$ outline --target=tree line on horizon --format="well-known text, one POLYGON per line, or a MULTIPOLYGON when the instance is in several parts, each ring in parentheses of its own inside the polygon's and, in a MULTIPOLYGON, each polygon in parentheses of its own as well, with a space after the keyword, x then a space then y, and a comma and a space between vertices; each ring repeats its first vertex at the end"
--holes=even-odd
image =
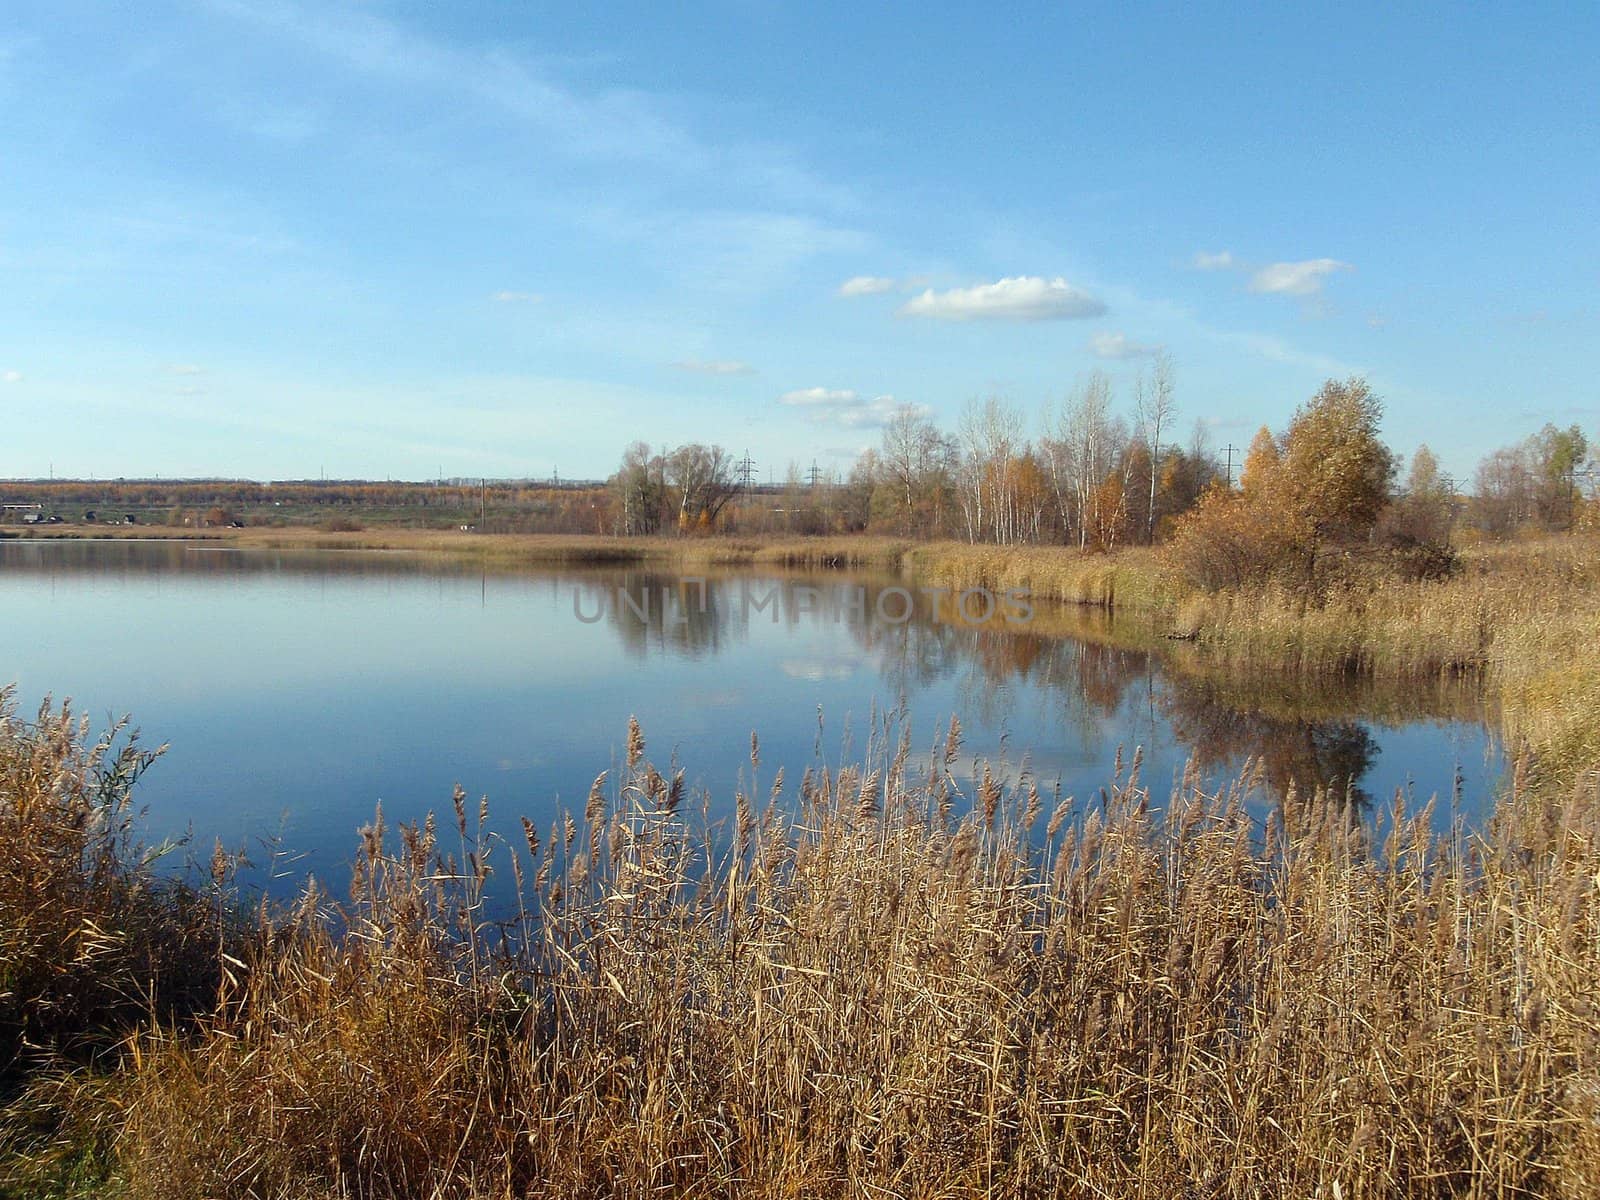
MULTIPOLYGON (((1006 545, 1064 545, 1097 552, 1152 544, 1187 549, 1197 568, 1207 556, 1240 567, 1206 566, 1207 576, 1257 572, 1264 557, 1279 555, 1315 563, 1317 542, 1395 551, 1422 572, 1447 561, 1452 540, 1600 527, 1596 459, 1581 428, 1550 425, 1483 458, 1468 489, 1446 476, 1426 444, 1404 459, 1380 440, 1381 406, 1362 380, 1330 381, 1279 429, 1258 430, 1241 462, 1218 454, 1199 420, 1181 440, 1172 363, 1159 356, 1122 398, 1104 372, 1090 373, 1030 428, 1021 408, 999 397, 973 400, 950 431, 917 406, 902 405, 886 418, 878 442, 843 472, 791 469, 781 485, 753 487, 748 465, 715 443, 688 442, 671 448, 631 442, 609 481, 582 484, 529 481, 254 481, 200 480, 31 481, 5 484, 5 502, 30 502, 77 522, 91 511, 163 525, 310 525, 355 530, 368 526, 419 526, 501 532, 637 536, 726 533, 873 534, 1006 545), (1331 489, 1359 510, 1331 523, 1314 497, 1331 489), (1270 485, 1264 481, 1272 463, 1286 464, 1270 485), (1292 547, 1271 544, 1293 533, 1292 547)), ((0 522, 20 524, 22 513, 8 509, 0 522)))
POLYGON ((1463 534, 1495 537, 1600 526, 1594 460, 1582 428, 1547 425, 1537 433, 1482 460, 1469 492, 1444 473, 1426 444, 1405 458, 1381 439, 1382 404, 1363 379, 1329 380, 1276 431, 1263 425, 1236 468, 1210 445, 1203 421, 1182 441, 1175 435, 1178 413, 1173 365, 1163 354, 1134 382, 1129 414, 1118 412, 1112 380, 1102 371, 1088 375, 1029 432, 1021 408, 997 397, 969 402, 954 432, 944 431, 923 409, 903 404, 885 422, 878 445, 864 452, 844 474, 791 471, 776 495, 741 496, 740 462, 722 447, 693 443, 656 451, 644 442, 631 443, 610 483, 613 529, 623 535, 736 531, 813 534, 866 533, 998 544, 1056 544, 1106 552, 1127 546, 1171 545, 1203 575, 1231 578, 1260 574, 1266 561, 1302 560, 1313 570, 1319 547, 1391 550, 1414 573, 1428 574, 1448 564, 1451 541, 1463 534))

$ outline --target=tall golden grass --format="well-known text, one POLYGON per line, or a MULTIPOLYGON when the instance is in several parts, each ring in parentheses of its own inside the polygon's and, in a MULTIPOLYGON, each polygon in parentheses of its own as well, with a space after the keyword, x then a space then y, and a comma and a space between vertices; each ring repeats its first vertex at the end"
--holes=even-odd
POLYGON ((153 1021, 174 1029, 216 1009, 217 988, 243 926, 229 905, 218 902, 232 865, 225 856, 214 856, 210 878, 199 885, 154 870, 164 848, 141 845, 133 791, 137 779, 160 752, 143 750, 121 725, 92 740, 87 723, 67 709, 44 705, 32 722, 18 718, 10 689, 0 688, 0 1196, 75 1195, 102 1182, 116 1114, 103 1072, 118 1061, 126 1039, 153 1021))
POLYGON ((1062 547, 976 545, 951 541, 917 545, 901 556, 905 569, 932 584, 956 589, 985 588, 998 593, 1014 589, 1026 590, 1039 601, 1149 613, 1169 607, 1175 595, 1152 550, 1136 547, 1109 554, 1062 547))
POLYGON ((1600 807, 1591 793, 1549 800, 1517 783, 1488 829, 1435 835, 1431 812, 1397 804, 1375 831, 1326 794, 1268 807, 1253 769, 1218 793, 1190 774, 1170 796, 1152 797, 1133 757, 1094 798, 1045 795, 1026 774, 1007 784, 981 766, 964 786, 957 728, 926 756, 882 731, 855 767, 809 771, 792 795, 780 776, 757 789, 759 750, 727 827, 714 830, 679 773, 650 766, 636 726, 617 778, 598 778, 585 808, 510 845, 487 834, 485 810, 456 793, 453 825, 364 829, 346 903, 309 890, 293 908, 270 916, 197 1030, 157 1024, 129 1043, 121 1073, 78 1083, 77 1107, 102 1112, 109 1176, 127 1197, 1056 1196, 1591 1196, 1600 1184, 1600 807), (494 872, 515 898, 488 903, 494 872))
POLYGON ((1588 535, 1477 547, 1465 554, 1461 571, 1447 580, 1411 582, 1378 573, 1352 572, 1344 584, 1315 597, 1272 586, 1186 595, 1169 617, 1177 635, 1199 642, 1213 667, 1246 672, 1268 670, 1402 677, 1465 675, 1476 677, 1499 704, 1511 741, 1533 747, 1541 775, 1563 787, 1579 781, 1600 768, 1600 675, 1592 649, 1600 642, 1600 542, 1588 535))
POLYGON ((152 1015, 168 1018, 210 1004, 222 928, 217 907, 192 885, 158 877, 151 868, 160 851, 139 843, 133 784, 160 752, 146 751, 119 725, 90 741, 87 722, 64 707, 43 706, 32 723, 18 719, 10 689, 0 689, 0 1014, 0 1086, 46 1063, 91 1060, 152 1015))

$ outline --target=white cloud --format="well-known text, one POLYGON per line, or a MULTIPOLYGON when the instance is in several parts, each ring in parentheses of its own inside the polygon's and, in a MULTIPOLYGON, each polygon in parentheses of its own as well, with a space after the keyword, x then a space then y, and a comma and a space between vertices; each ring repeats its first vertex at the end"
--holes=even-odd
POLYGON ((1129 338, 1123 332, 1101 331, 1091 337, 1088 347, 1093 354, 1104 359, 1131 359, 1151 356, 1161 348, 1157 345, 1140 343, 1129 338))
POLYGON ((756 369, 745 362, 734 360, 710 360, 686 359, 669 364, 675 369, 687 372, 718 376, 740 376, 756 374, 756 369))
POLYGON ((168 364, 165 369, 169 374, 186 377, 199 375, 204 373, 204 368, 200 365, 189 363, 168 364))
POLYGON ((856 407, 838 413, 838 423, 848 429, 870 429, 883 427, 902 410, 908 410, 918 417, 927 417, 932 412, 927 406, 899 401, 892 395, 882 395, 856 407))
POLYGON ((812 387, 812 388, 792 390, 779 397, 779 402, 784 405, 798 407, 817 407, 832 408, 857 405, 861 400, 859 394, 853 390, 812 387))
POLYGON ((16 384, 23 381, 24 376, 20 371, 14 370, 7 370, 0 374, 0 382, 7 384, 16 384))
POLYGON ((1354 269, 1349 264, 1328 257, 1310 260, 1269 264, 1255 273, 1249 284, 1250 290, 1257 293, 1307 296, 1319 293, 1326 278, 1335 272, 1354 269))
POLYGON ((1088 318, 1103 315, 1107 309, 1102 302, 1059 277, 1052 280, 1028 276, 1005 277, 993 283, 938 292, 929 289, 907 302, 899 311, 904 315, 949 320, 997 319, 1023 321, 1088 318))
POLYGON ((903 408, 908 408, 919 416, 928 416, 931 410, 925 406, 908 404, 891 395, 879 395, 870 399, 853 390, 815 387, 788 392, 778 398, 781 404, 806 410, 815 421, 853 430, 882 428, 903 408))
POLYGON ((1225 250, 1218 252, 1211 252, 1201 251, 1196 253, 1191 260, 1190 266, 1194 269, 1204 271, 1226 270, 1234 268, 1238 264, 1230 251, 1225 250))
POLYGON ((853 277, 841 284, 837 293, 840 297, 856 297, 882 294, 894 290, 897 285, 893 278, 861 275, 853 277))
POLYGON ((529 292, 510 290, 501 290, 494 293, 492 298, 498 303, 536 303, 541 302, 543 298, 540 294, 529 292))

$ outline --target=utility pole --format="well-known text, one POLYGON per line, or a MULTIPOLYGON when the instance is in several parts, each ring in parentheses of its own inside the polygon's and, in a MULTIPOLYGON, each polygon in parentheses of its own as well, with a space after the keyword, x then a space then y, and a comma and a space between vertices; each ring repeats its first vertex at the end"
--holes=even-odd
POLYGON ((741 490, 747 493, 751 491, 754 485, 756 465, 746 450, 743 458, 736 464, 739 474, 739 485, 741 490))
POLYGON ((819 481, 820 475, 820 471, 815 458, 808 472, 808 486, 812 488, 816 487, 819 481))
POLYGON ((1238 448, 1234 446, 1230 442, 1225 448, 1227 456, 1227 484, 1230 491, 1233 487, 1233 469, 1232 465, 1234 453, 1238 453, 1238 448))

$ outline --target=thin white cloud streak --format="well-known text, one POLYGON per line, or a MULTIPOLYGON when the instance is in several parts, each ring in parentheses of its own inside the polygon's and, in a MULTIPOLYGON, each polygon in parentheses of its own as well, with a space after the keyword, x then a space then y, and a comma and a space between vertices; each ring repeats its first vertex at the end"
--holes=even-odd
POLYGON ((874 398, 864 405, 842 411, 838 417, 838 423, 847 429, 873 429, 885 427, 902 411, 909 411, 914 417, 923 418, 930 416, 932 411, 928 406, 897 400, 893 395, 882 395, 874 398))
POLYGON ((1035 321, 1090 318, 1104 315, 1107 310, 1102 302, 1060 277, 1051 280, 1030 276, 1005 277, 993 283, 938 292, 928 289, 905 304, 900 310, 901 315, 954 321, 987 320, 1035 321))
POLYGON ((492 298, 498 303, 513 304, 530 304, 542 302, 543 296, 537 293, 512 290, 501 290, 494 293, 492 298))
POLYGON ((857 297, 883 294, 895 290, 897 283, 893 278, 860 275, 850 278, 838 287, 837 294, 841 297, 857 297))
POLYGON ((884 427, 903 409, 908 409, 918 416, 927 416, 932 411, 926 406, 902 402, 892 395, 879 395, 869 399, 852 389, 835 389, 814 387, 787 392, 778 398, 780 404, 807 412, 814 421, 853 430, 872 429, 884 427))
POLYGON ((1252 277, 1248 287, 1253 293, 1310 296, 1320 292, 1327 277, 1337 272, 1352 270, 1351 265, 1332 258, 1319 258, 1305 261, 1274 263, 1260 269, 1252 277))
POLYGON ((852 389, 828 389, 821 386, 789 391, 779 397, 779 403, 792 407, 837 407, 854 405, 860 402, 860 395, 852 389))
POLYGON ((1237 265, 1233 255, 1230 251, 1224 250, 1216 253, 1203 251, 1196 252, 1190 262, 1191 269, 1203 271, 1217 271, 1231 269, 1237 265))
POLYGON ((669 366, 680 371, 715 376, 747 376, 756 374, 756 368, 740 360, 711 360, 685 359, 673 362, 669 366))
POLYGON ((25 378, 23 374, 19 371, 12 369, 0 373, 0 381, 7 385, 21 383, 25 378))
POLYGON ((843 211, 861 207, 856 191, 816 176, 786 148, 767 144, 715 145, 699 138, 670 114, 662 98, 637 89, 611 89, 584 94, 550 80, 525 59, 500 48, 471 53, 423 36, 372 13, 270 0, 205 0, 213 10, 271 32, 362 73, 406 85, 435 87, 471 97, 539 130, 564 152, 580 159, 646 162, 678 173, 709 174, 780 197, 804 196, 813 203, 843 211))
POLYGON ((1171 301, 1141 297, 1131 288, 1115 287, 1107 290, 1118 311, 1133 314, 1143 326, 1161 329, 1173 336, 1163 340, 1168 343, 1185 335, 1245 352, 1268 361, 1299 368, 1325 376, 1346 376, 1368 374, 1365 368, 1315 351, 1305 350, 1274 334, 1219 328, 1200 317, 1187 305, 1171 301))
POLYGON ((1092 335, 1087 348, 1097 357, 1110 360, 1122 360, 1143 358, 1152 356, 1160 350, 1159 345, 1141 343, 1131 339, 1123 332, 1103 331, 1092 335))

